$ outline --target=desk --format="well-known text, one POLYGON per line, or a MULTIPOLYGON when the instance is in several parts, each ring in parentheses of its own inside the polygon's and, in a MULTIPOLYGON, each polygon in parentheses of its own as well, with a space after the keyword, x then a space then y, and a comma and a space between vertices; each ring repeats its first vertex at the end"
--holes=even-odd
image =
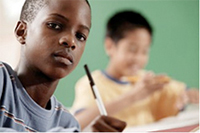
POLYGON ((191 104, 187 106, 185 110, 181 112, 176 116, 165 118, 151 124, 143 125, 141 126, 129 127, 124 130, 124 132, 188 132, 194 129, 199 127, 199 105, 195 104, 191 104))

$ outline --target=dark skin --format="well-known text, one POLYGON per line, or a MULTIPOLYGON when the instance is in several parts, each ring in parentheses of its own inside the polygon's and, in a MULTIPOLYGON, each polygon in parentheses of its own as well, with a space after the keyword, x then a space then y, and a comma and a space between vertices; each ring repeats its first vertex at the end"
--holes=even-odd
POLYGON ((115 118, 107 116, 100 116, 100 118, 93 124, 92 129, 95 132, 117 132, 115 131, 119 132, 122 132, 126 126, 126 123, 122 121, 120 121, 115 118), (113 126, 110 126, 111 125, 113 126))
POLYGON ((61 2, 56 2, 52 0, 49 5, 42 9, 31 23, 19 21, 16 30, 16 35, 18 39, 22 45, 22 52, 20 61, 16 70, 17 75, 30 96, 41 106, 45 108, 50 98, 55 90, 59 80, 69 74, 77 65, 79 61, 84 50, 85 45, 87 37, 88 37, 91 23, 90 10, 88 6, 85 1, 76 2, 72 3, 71 1, 59 0, 61 2))
MULTIPOLYGON (((85 0, 49 0, 49 4, 40 10, 32 22, 20 21, 18 23, 15 30, 15 34, 17 39, 22 45, 20 62, 18 64, 17 68, 15 69, 16 73, 25 89, 29 95, 37 104, 46 109, 51 108, 48 103, 55 90, 60 79, 66 76, 71 72, 72 72, 77 65, 84 51, 85 46, 89 33, 91 26, 91 13, 90 9, 85 0)), ((119 131, 124 129, 126 124, 124 122, 104 116, 96 120, 97 124, 92 127, 100 126, 102 127, 101 131, 119 131), (118 124, 116 127, 116 122, 118 124)), ((94 131, 100 131, 95 129, 94 131)))

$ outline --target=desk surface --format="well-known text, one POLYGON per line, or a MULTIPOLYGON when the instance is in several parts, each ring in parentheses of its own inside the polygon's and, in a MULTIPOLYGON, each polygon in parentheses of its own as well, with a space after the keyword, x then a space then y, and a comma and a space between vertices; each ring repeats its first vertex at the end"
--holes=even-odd
POLYGON ((154 131, 152 132, 191 132, 192 131, 193 133, 194 129, 198 130, 200 129, 198 129, 199 125, 200 124, 193 124, 195 125, 183 126, 185 127, 180 127, 169 129, 154 131))
POLYGON ((165 118, 161 120, 154 123, 140 126, 130 127, 127 128, 123 131, 128 132, 134 132, 138 131, 143 132, 188 132, 194 129, 199 127, 199 105, 191 104, 193 105, 188 105, 185 110, 186 111, 181 112, 176 116, 165 118))

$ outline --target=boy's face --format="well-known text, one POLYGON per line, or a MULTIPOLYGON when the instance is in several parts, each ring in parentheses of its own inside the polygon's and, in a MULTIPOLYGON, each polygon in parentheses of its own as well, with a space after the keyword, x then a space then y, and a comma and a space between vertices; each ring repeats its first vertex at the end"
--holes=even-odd
POLYGON ((115 71, 118 72, 118 75, 125 76, 132 76, 141 69, 144 68, 148 60, 149 55, 148 54, 150 46, 151 40, 151 36, 149 32, 145 29, 143 28, 139 28, 130 31, 126 33, 124 38, 118 41, 117 44, 112 45, 112 51, 110 54, 110 63, 115 67, 115 71))
POLYGON ((80 59, 84 49, 91 25, 91 14, 90 9, 85 0, 49 0, 48 5, 41 9, 35 18, 32 23, 27 23, 25 44, 23 45, 22 58, 24 59, 25 65, 29 68, 40 71, 49 77, 53 79, 59 79, 64 77, 72 71, 77 65, 80 59))

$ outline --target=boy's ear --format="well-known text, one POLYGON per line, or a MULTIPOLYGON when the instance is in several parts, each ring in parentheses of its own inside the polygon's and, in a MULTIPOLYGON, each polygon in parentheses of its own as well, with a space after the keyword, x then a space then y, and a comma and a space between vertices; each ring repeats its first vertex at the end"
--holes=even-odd
POLYGON ((18 22, 15 29, 15 35, 17 39, 21 44, 25 44, 26 40, 27 30, 27 24, 26 23, 22 21, 18 21, 18 22))
POLYGON ((111 57, 115 49, 115 43, 110 37, 106 37, 105 39, 104 46, 106 53, 109 57, 111 57))

